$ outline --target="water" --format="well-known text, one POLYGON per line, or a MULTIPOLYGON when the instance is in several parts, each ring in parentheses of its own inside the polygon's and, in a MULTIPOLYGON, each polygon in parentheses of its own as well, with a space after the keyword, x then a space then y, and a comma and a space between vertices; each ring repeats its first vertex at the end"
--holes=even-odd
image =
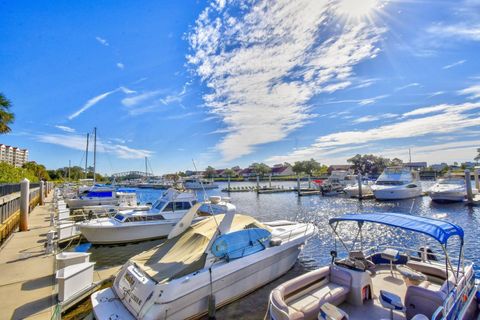
MULTIPOLYGON (((442 204, 433 203, 428 196, 407 200, 387 202, 380 202, 373 200, 360 200, 341 197, 330 197, 312 196, 298 197, 294 192, 271 194, 257 194, 253 192, 224 193, 220 190, 226 187, 226 183, 220 183, 220 189, 207 190, 207 196, 212 195, 230 196, 232 203, 236 205, 238 212, 248 214, 262 221, 282 219, 308 221, 315 222, 319 229, 319 233, 307 243, 295 267, 284 276, 255 292, 217 311, 217 319, 224 319, 228 318, 253 319, 263 318, 267 305, 269 292, 277 285, 306 271, 328 263, 331 259, 329 254, 335 244, 333 235, 328 223, 329 219, 346 213, 369 212, 387 212, 406 213, 435 218, 445 219, 461 226, 465 232, 465 258, 477 264, 476 268, 477 276, 480 276, 480 238, 477 234, 480 224, 480 207, 471 208, 462 203, 442 204)), ((96 261, 98 267, 112 266, 122 264, 135 254, 148 249, 162 242, 162 240, 157 240, 119 246, 95 246, 90 249, 92 253, 92 260, 96 261)), ((366 224, 363 229, 364 241, 368 243, 406 245, 416 248, 424 244, 424 238, 414 234, 396 229, 366 224)), ((142 203, 153 202, 160 196, 163 190, 138 189, 138 198, 142 203)), ((352 240, 357 229, 353 223, 345 223, 339 232, 344 236, 352 240)), ((288 187, 295 187, 297 182, 280 182, 272 184, 288 187)), ((256 182, 240 182, 230 184, 234 186, 253 186, 256 182)), ((453 241, 449 252, 459 254, 456 250, 459 244, 453 241)), ((197 194, 200 201, 204 196, 202 191, 197 194)), ((430 183, 424 182, 424 191, 429 187, 430 183)), ((336 243, 340 251, 340 243, 336 243)), ((429 240, 429 245, 434 243, 429 240)), ((435 244, 430 246, 435 249, 435 244)))

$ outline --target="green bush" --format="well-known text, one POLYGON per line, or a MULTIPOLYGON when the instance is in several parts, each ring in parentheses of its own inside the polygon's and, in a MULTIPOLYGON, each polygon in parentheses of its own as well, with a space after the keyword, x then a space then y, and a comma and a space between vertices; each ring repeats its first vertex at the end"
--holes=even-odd
POLYGON ((40 180, 35 175, 35 173, 27 169, 22 168, 18 168, 14 166, 4 162, 0 162, 0 183, 19 183, 22 179, 26 178, 32 182, 37 182, 40 180))

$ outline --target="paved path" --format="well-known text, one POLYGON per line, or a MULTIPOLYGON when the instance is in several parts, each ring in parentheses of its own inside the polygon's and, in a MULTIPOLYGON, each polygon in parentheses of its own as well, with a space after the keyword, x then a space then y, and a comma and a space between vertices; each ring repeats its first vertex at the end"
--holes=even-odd
POLYGON ((48 196, 46 206, 36 206, 29 216, 29 231, 13 233, 12 237, 6 241, 0 251, 0 319, 50 319, 56 302, 54 273, 54 255, 44 255, 44 246, 46 239, 46 233, 51 229, 48 209, 51 205, 52 196, 48 196))

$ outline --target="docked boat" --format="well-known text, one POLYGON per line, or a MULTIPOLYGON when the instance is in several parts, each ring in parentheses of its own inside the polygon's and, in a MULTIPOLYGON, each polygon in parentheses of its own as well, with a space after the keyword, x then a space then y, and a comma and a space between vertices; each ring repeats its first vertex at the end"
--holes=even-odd
POLYGON ((420 196, 423 194, 422 188, 415 173, 410 170, 410 169, 402 167, 387 167, 373 185, 371 187, 373 194, 377 200, 395 200, 408 199, 420 196))
MULTIPOLYGON (((359 197, 359 188, 358 183, 354 184, 348 185, 342 190, 346 193, 347 196, 351 198, 355 198, 359 197)), ((371 186, 372 184, 369 182, 362 182, 361 185, 362 196, 372 196, 373 192, 371 186)))
POLYGON ((218 308, 239 298, 272 281, 288 271, 294 264, 303 246, 309 237, 313 235, 316 229, 312 224, 281 221, 262 223, 249 216, 227 212, 226 214, 215 215, 171 234, 166 242, 134 257, 122 267, 115 279, 112 287, 94 293, 91 297, 94 315, 98 319, 114 318, 119 319, 181 319, 194 318, 206 314, 209 309, 218 308))
POLYGON ((327 180, 323 181, 323 182, 320 186, 321 191, 322 195, 327 196, 336 195, 344 193, 344 188, 351 185, 355 183, 356 179, 356 175, 352 175, 350 171, 340 170, 333 170, 327 180))
POLYGON ((194 190, 210 189, 214 189, 219 187, 219 185, 213 181, 198 177, 194 178, 189 178, 184 180, 183 184, 185 188, 185 189, 194 190))
POLYGON ((169 189, 164 193, 160 199, 156 201, 148 211, 138 211, 134 210, 117 212, 113 217, 107 217, 99 218, 83 221, 77 224, 80 231, 87 240, 93 244, 106 244, 136 242, 151 239, 167 237, 176 224, 191 210, 196 211, 192 219, 195 222, 211 214, 216 214, 230 210, 234 211, 236 206, 218 197, 211 197, 211 200, 196 206, 197 202, 197 198, 193 193, 187 192, 180 192, 174 189, 169 189))
MULTIPOLYGON (((428 193, 433 201, 442 202, 460 202, 465 200, 467 192, 466 189, 465 180, 460 177, 447 177, 449 178, 440 179, 429 189, 428 193)), ((474 193, 477 193, 476 190, 473 190, 474 193)))
MULTIPOLYGON (((479 285, 475 278, 473 264, 463 258, 464 233, 462 228, 447 221, 396 213, 369 213, 367 214, 349 214, 330 219, 329 223, 335 235, 335 249, 331 251, 332 259, 330 264, 283 283, 274 289, 270 295, 269 309, 271 318, 275 320, 304 319, 348 319, 354 320, 373 319, 443 319, 477 319, 479 313, 476 295, 479 285), (397 228, 431 238, 438 243, 439 253, 427 248, 400 248, 395 242, 390 246, 377 246, 366 249, 362 240, 362 229, 372 230, 371 224, 397 228), (340 238, 340 223, 354 222, 358 231, 352 243, 340 238), (459 244, 458 258, 453 262, 447 253, 447 243, 452 244, 450 238, 454 238, 455 245, 459 244), (337 238, 343 246, 342 255, 337 252, 337 238)), ((353 233, 351 224, 347 234, 353 233)))
POLYGON ((116 194, 115 188, 111 186, 96 185, 83 191, 74 197, 65 199, 67 206, 72 210, 81 208, 86 206, 109 205, 118 205, 119 199, 116 194))

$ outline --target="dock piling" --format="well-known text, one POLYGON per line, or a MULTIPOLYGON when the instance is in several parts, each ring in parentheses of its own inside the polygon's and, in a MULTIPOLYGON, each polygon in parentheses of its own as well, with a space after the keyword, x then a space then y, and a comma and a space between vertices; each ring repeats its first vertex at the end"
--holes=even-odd
POLYGON ((300 196, 301 189, 300 191, 300 177, 301 176, 297 175, 297 191, 300 196))
POLYGON ((269 179, 269 187, 271 190, 272 186, 272 175, 270 172, 269 179))
POLYGON ((480 183, 479 178, 480 172, 480 168, 475 168, 474 171, 475 187, 478 190, 476 191, 480 190, 480 183))
POLYGON ((363 198, 362 191, 362 177, 360 173, 358 174, 357 175, 358 192, 358 196, 360 200, 361 199, 363 198))
POLYGON ((21 182, 21 187, 20 208, 20 219, 19 230, 22 231, 28 231, 28 225, 29 203, 29 188, 30 184, 28 179, 24 178, 21 182))
POLYGON ((40 198, 40 205, 44 205, 45 203, 45 186, 46 182, 42 181, 40 181, 40 189, 39 193, 40 197, 39 200, 40 198))
POLYGON ((468 169, 466 170, 465 171, 465 179, 467 195, 467 201, 469 205, 472 205, 473 203, 473 197, 471 181, 470 171, 468 169))

